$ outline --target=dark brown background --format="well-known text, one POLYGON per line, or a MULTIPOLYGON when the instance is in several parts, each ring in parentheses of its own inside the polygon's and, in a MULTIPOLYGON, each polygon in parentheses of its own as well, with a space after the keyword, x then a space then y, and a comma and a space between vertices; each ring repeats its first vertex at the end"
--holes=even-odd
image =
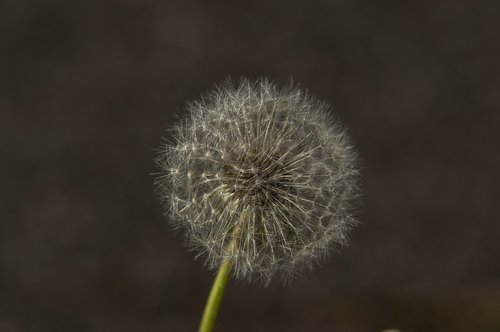
POLYGON ((0 4, 0 331, 195 331, 213 277, 184 248, 181 234, 175 234, 160 216, 160 209, 153 193, 154 152, 167 128, 182 114, 185 104, 228 76, 267 77, 279 80, 293 79, 319 97, 332 102, 338 115, 348 126, 362 158, 364 195, 363 224, 352 233, 352 244, 315 271, 285 288, 277 282, 268 287, 237 282, 230 283, 217 326, 219 331, 377 331, 395 326, 405 331, 500 331, 499 201, 500 78, 499 49, 500 13, 498 1, 264 1, 260 2, 126 1, 42 1, 8 0, 0 4))

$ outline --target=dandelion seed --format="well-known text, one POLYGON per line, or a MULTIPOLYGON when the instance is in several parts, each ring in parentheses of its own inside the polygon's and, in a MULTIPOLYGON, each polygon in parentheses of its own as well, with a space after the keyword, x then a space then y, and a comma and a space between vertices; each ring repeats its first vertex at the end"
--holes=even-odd
POLYGON ((157 182, 158 193, 165 204, 165 211, 174 226, 184 230, 190 246, 200 254, 209 269, 218 269, 226 260, 231 262, 233 276, 239 279, 269 281, 276 275, 287 278, 306 268, 311 267, 338 246, 346 244, 349 229, 355 224, 351 206, 358 193, 356 182, 358 174, 355 153, 344 129, 332 117, 328 104, 319 101, 296 87, 279 87, 265 79, 253 82, 243 79, 236 86, 230 82, 217 88, 199 101, 190 104, 188 119, 174 127, 174 144, 165 144, 157 161, 162 173, 157 182))

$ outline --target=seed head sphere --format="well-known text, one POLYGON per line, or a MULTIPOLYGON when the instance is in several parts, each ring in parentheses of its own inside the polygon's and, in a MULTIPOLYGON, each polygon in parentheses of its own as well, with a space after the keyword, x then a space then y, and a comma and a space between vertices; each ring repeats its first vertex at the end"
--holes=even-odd
POLYGON ((355 154, 345 131, 332 117, 329 105, 319 101, 292 85, 281 87, 265 79, 252 82, 242 78, 237 85, 229 81, 188 106, 188 118, 173 128, 173 141, 164 145, 157 160, 161 173, 157 181, 158 192, 165 205, 165 213, 175 227, 184 230, 189 246, 203 259, 209 269, 216 269, 226 260, 232 261, 234 278, 269 282, 275 274, 287 279, 307 267, 311 267, 339 245, 346 244, 348 231, 355 223, 351 204, 358 194, 356 182, 358 173, 355 154))

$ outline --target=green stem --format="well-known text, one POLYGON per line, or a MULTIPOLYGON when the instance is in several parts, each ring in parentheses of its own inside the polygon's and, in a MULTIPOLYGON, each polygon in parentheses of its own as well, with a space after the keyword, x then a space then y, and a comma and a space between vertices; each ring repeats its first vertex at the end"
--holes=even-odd
POLYGON ((228 281, 231 268, 231 262, 228 258, 220 267, 206 303, 202 319, 199 328, 199 332, 209 332, 213 331, 219 307, 221 302, 225 287, 228 281))

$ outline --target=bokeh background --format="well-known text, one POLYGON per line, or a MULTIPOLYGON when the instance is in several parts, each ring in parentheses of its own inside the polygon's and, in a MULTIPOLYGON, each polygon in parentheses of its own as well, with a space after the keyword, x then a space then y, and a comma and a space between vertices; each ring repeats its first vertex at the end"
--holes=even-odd
POLYGON ((0 331, 195 331, 213 276, 184 248, 182 234, 174 233, 160 215, 160 206, 153 193, 155 151, 169 126, 184 115, 185 104, 229 76, 254 78, 265 76, 282 82, 292 78, 318 97, 332 103, 338 116, 348 125, 361 157, 364 191, 362 225, 352 232, 352 245, 287 288, 276 282, 267 287, 231 281, 217 323, 217 331, 318 331, 365 332, 393 328, 410 331, 500 331, 500 155, 498 147, 500 140, 500 6, 497 1, 211 1, 154 1, 124 0, 52 1, 1 0, 0 13, 0 331))

